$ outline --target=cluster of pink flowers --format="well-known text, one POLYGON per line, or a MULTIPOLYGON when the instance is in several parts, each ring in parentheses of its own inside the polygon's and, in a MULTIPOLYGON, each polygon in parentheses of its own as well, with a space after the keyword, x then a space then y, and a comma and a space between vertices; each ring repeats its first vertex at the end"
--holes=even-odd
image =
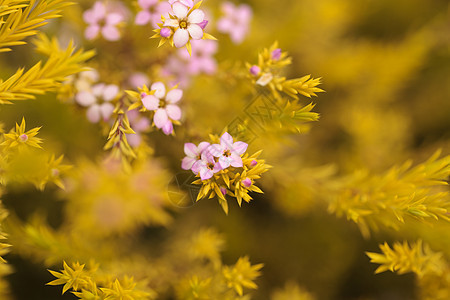
POLYGON ((156 82, 152 84, 151 89, 155 91, 154 94, 141 93, 142 103, 147 110, 154 111, 153 121, 156 127, 160 129, 167 135, 171 134, 173 131, 173 121, 177 121, 181 119, 181 110, 177 104, 182 97, 183 93, 181 89, 176 88, 171 90, 166 93, 166 88, 163 82, 156 82))
POLYGON ((219 19, 217 24, 217 28, 219 32, 229 34, 231 39, 233 43, 238 44, 242 43, 249 30, 250 23, 252 16, 252 10, 249 5, 243 4, 236 6, 230 2, 224 2, 221 6, 222 11, 225 15, 219 19))
POLYGON ((115 7, 112 5, 106 5, 104 2, 98 1, 94 3, 93 8, 86 10, 83 14, 83 19, 88 25, 85 31, 85 36, 88 40, 92 40, 97 38, 99 34, 103 36, 106 40, 112 41, 116 41, 120 39, 121 35, 118 27, 126 18, 126 9, 122 5, 118 5, 115 7))
POLYGON ((154 28, 158 28, 157 23, 161 21, 161 16, 168 17, 168 13, 170 10, 170 5, 167 1, 153 0, 138 0, 138 4, 141 9, 137 14, 135 18, 135 25, 145 25, 151 23, 154 28))
POLYGON ((195 175, 200 175, 201 180, 206 180, 211 178, 214 174, 231 166, 237 168, 242 167, 243 163, 241 155, 247 151, 248 144, 241 141, 234 142, 232 136, 226 132, 220 137, 220 144, 211 144, 207 142, 202 142, 197 146, 192 143, 185 143, 184 150, 186 156, 182 161, 182 168, 185 170, 192 170, 195 175))

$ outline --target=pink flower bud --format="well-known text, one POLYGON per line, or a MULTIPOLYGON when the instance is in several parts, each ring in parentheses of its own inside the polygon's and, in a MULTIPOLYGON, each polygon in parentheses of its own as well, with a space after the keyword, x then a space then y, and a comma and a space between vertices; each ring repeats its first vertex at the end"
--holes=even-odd
POLYGON ((225 187, 220 187, 220 189, 221 193, 225 196, 227 193, 227 191, 225 187))
POLYGON ((281 56, 281 52, 282 52, 280 48, 276 48, 278 49, 273 50, 271 54, 272 59, 275 60, 279 60, 281 56))
POLYGON ((22 142, 26 142, 28 140, 28 136, 25 134, 23 134, 19 136, 20 141, 22 142))
POLYGON ((247 188, 251 186, 252 184, 252 183, 251 179, 247 178, 245 178, 245 179, 241 181, 243 185, 247 188))
POLYGON ((143 97, 147 96, 147 94, 143 92, 142 92, 140 96, 142 97, 140 98, 145 98, 143 97))
POLYGON ((252 75, 257 76, 260 72, 261 71, 259 67, 255 65, 254 65, 249 69, 251 70, 249 70, 252 75))
POLYGON ((252 160, 250 164, 250 167, 253 167, 257 165, 257 161, 256 160, 252 160))
POLYGON ((170 36, 172 32, 169 28, 165 27, 161 29, 160 34, 162 37, 166 38, 170 37, 170 36))
POLYGON ((209 20, 204 20, 201 22, 197 24, 203 29, 205 29, 206 25, 207 27, 208 21, 209 20))

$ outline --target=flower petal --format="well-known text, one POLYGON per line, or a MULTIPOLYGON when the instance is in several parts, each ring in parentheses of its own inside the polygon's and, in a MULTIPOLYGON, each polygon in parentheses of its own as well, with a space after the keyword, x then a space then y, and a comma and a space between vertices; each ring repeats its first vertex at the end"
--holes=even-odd
POLYGON ((160 82, 156 82, 152 84, 151 89, 151 90, 155 90, 154 96, 160 99, 161 99, 165 96, 166 92, 166 89, 164 83, 160 82))
POLYGON ((188 19, 187 19, 189 23, 201 23, 204 19, 205 15, 203 11, 200 9, 195 9, 189 14, 188 19))
POLYGON ((173 125, 171 121, 170 120, 168 121, 162 126, 162 130, 164 134, 168 135, 172 133, 173 131, 173 125))
MULTIPOLYGON (((179 28, 179 29, 176 30, 173 36, 173 40, 175 47, 179 48, 184 46, 189 40, 189 34, 188 30, 179 28)), ((195 25, 198 27, 200 26, 195 25)), ((201 28, 200 29, 201 31, 201 28)))
POLYGON ((233 145, 233 139, 231 135, 227 132, 226 132, 221 136, 220 141, 222 146, 227 147, 225 148, 231 150, 233 145))
POLYGON ((188 12, 188 8, 184 5, 179 2, 175 2, 172 6, 173 11, 176 16, 178 19, 182 19, 186 17, 188 12))
POLYGON ((202 162, 201 160, 198 160, 192 165, 191 170, 195 173, 193 174, 198 174, 202 166, 202 162))
POLYGON ((224 149, 225 148, 221 145, 217 144, 212 144, 214 145, 210 145, 205 152, 207 152, 216 157, 218 157, 222 156, 224 149))
POLYGON ((100 105, 100 113, 104 121, 107 121, 110 117, 112 114, 114 110, 114 105, 113 105, 110 103, 104 103, 100 105))
POLYGON ((175 120, 180 120, 181 116, 181 109, 176 105, 170 104, 166 106, 166 110, 167 114, 170 118, 170 119, 175 120))
POLYGON ((181 164, 182 169, 186 170, 190 170, 194 164, 197 160, 195 158, 189 157, 184 157, 182 161, 182 166, 181 164))
POLYGON ((119 92, 119 88, 117 85, 111 84, 105 87, 103 91, 103 99, 106 101, 110 101, 114 99, 117 95, 119 92))
POLYGON ((244 142, 238 141, 239 142, 235 142, 232 146, 232 148, 231 150, 239 155, 242 155, 247 149, 248 148, 248 144, 244 142))
POLYGON ((202 28, 198 25, 194 24, 189 24, 187 28, 188 31, 190 36, 194 39, 197 40, 201 39, 203 36, 203 32, 202 28))
POLYGON ((181 89, 173 89, 175 90, 170 90, 167 94, 166 98, 167 102, 173 104, 177 102, 182 98, 183 92, 181 89))
POLYGON ((210 143, 206 142, 202 142, 198 145, 197 150, 199 154, 200 154, 206 150, 210 145, 210 143))
POLYGON ((135 20, 135 24, 140 25, 144 25, 148 23, 151 19, 151 15, 152 16, 148 11, 141 11, 137 13, 135 20))
POLYGON ((96 102, 96 98, 91 92, 87 91, 80 91, 82 92, 78 92, 75 97, 76 102, 82 106, 86 107, 91 105, 95 103, 96 102))
POLYGON ((160 100, 153 95, 146 95, 142 100, 142 102, 144 106, 147 110, 154 110, 158 109, 160 100))
POLYGON ((97 104, 93 104, 95 105, 90 106, 87 111, 86 114, 87 118, 91 123, 95 123, 99 122, 100 118, 100 106, 97 104))
POLYGON ((104 38, 109 41, 116 41, 120 39, 120 33, 118 29, 115 26, 111 25, 107 25, 103 27, 101 31, 104 38))
POLYGON ((168 117, 165 109, 157 109, 155 113, 153 121, 154 121, 155 125, 157 128, 161 128, 165 125, 168 120, 168 117))
POLYGON ((179 27, 179 21, 175 19, 166 19, 163 25, 164 26, 175 27, 179 27))
POLYGON ((208 168, 204 167, 206 168, 201 168, 200 171, 200 176, 201 180, 205 180, 210 179, 213 175, 213 171, 208 168))
POLYGON ((117 13, 110 13, 106 16, 106 21, 104 22, 108 25, 112 26, 116 25, 122 21, 123 21, 123 16, 121 14, 117 13))
POLYGON ((184 153, 189 157, 196 157, 200 154, 198 150, 197 146, 194 145, 196 144, 190 143, 185 143, 184 146, 184 153))
POLYGON ((229 167, 231 163, 231 159, 227 157, 223 156, 221 156, 218 161, 222 169, 225 169, 229 167))
POLYGON ((84 34, 86 38, 86 39, 91 40, 95 39, 98 35, 100 30, 100 26, 94 24, 89 26, 88 26, 85 31, 84 34))
POLYGON ((231 161, 231 166, 236 167, 241 167, 243 166, 243 162, 241 157, 237 154, 236 153, 232 153, 230 157, 229 157, 231 161))

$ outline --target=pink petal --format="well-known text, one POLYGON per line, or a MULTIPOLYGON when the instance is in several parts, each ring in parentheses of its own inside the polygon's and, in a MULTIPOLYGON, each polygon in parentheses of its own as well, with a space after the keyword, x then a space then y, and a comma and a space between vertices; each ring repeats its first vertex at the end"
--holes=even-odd
POLYGON ((197 149, 199 154, 203 153, 210 145, 210 143, 206 142, 202 142, 198 145, 197 149))
POLYGON ((97 97, 102 97, 104 89, 105 89, 105 84, 103 83, 99 83, 97 84, 92 87, 92 91, 93 95, 95 95, 97 97))
POLYGON ((91 105, 95 103, 96 102, 96 98, 91 92, 85 91, 80 91, 82 92, 78 92, 75 97, 76 102, 82 106, 86 107, 91 105))
POLYGON ((188 12, 188 8, 184 5, 179 2, 175 2, 172 6, 173 11, 176 16, 178 19, 182 19, 186 17, 188 12))
MULTIPOLYGON (((177 29, 173 36, 173 40, 175 47, 179 48, 184 46, 189 40, 189 35, 188 30, 179 28, 180 29, 177 29)), ((202 29, 199 26, 200 30, 202 29)), ((198 27, 197 24, 196 26, 198 27)))
POLYGON ((168 135, 172 133, 173 131, 173 125, 171 121, 170 120, 168 121, 162 126, 162 130, 164 134, 168 135))
POLYGON ((86 38, 86 39, 91 40, 95 39, 98 35, 100 30, 100 27, 98 25, 94 24, 95 25, 91 25, 86 28, 84 33, 86 38))
POLYGON ((133 122, 132 127, 135 131, 137 131, 141 132, 147 130, 150 126, 150 122, 146 117, 142 117, 138 122, 133 122))
POLYGON ((217 173, 218 171, 222 170, 222 168, 219 163, 217 163, 214 165, 213 172, 213 173, 217 173))
POLYGON ((138 134, 126 134, 127 141, 130 146, 134 147, 138 147, 140 144, 142 140, 142 137, 138 134))
POLYGON ((106 9, 103 3, 100 2, 96 2, 92 8, 88 10, 86 10, 83 14, 83 19, 86 23, 91 24, 99 23, 98 22, 99 20, 104 18, 106 13, 106 9))
POLYGON ((103 99, 106 101, 110 101, 114 99, 117 95, 119 92, 119 87, 113 84, 109 85, 107 85, 103 91, 103 99))
POLYGON ((238 154, 234 153, 232 153, 230 157, 231 161, 231 166, 236 167, 242 167, 243 165, 242 159, 238 154))
POLYGON ((203 11, 200 9, 195 9, 189 14, 188 19, 187 19, 189 23, 201 23, 204 19, 205 15, 203 11))
POLYGON ((185 143, 184 146, 184 153, 189 157, 196 157, 198 154, 199 156, 199 152, 196 145, 192 143, 185 143))
POLYGON ((195 158, 189 157, 184 157, 182 161, 182 166, 181 164, 182 169, 186 170, 190 170, 194 164, 197 160, 195 158))
POLYGON ((144 25, 148 23, 151 19, 151 14, 147 11, 141 11, 137 13, 135 20, 135 24, 140 25, 144 25))
POLYGON ((226 18, 222 18, 218 20, 217 27, 218 31, 222 33, 227 33, 231 31, 233 27, 234 24, 230 19, 226 18))
POLYGON ((100 105, 100 113, 103 118, 104 121, 107 121, 110 117, 112 114, 114 110, 114 106, 110 103, 104 103, 100 105))
POLYGON ((154 121, 155 125, 157 128, 161 128, 165 125, 168 120, 168 117, 165 109, 157 109, 155 113, 153 121, 154 121))
POLYGON ((142 102, 144 106, 147 110, 154 110, 158 109, 160 100, 153 95, 146 95, 142 100, 142 102))
POLYGON ((86 114, 87 118, 91 123, 95 123, 99 122, 100 118, 100 106, 97 104, 93 104, 95 105, 90 106, 87 111, 86 114))
POLYGON ((198 160, 192 165, 191 170, 195 173, 193 174, 198 174, 202 166, 202 162, 201 160, 198 160))
POLYGON ((205 180, 210 179, 213 175, 213 171, 212 171, 209 169, 205 167, 205 168, 200 169, 200 176, 201 180, 205 180))
POLYGON ((154 96, 160 99, 161 99, 165 96, 166 92, 166 89, 164 83, 160 82, 156 82, 152 84, 151 89, 151 90, 155 90, 154 96))
POLYGON ((172 103, 172 104, 176 103, 182 98, 183 92, 181 89, 173 89, 175 90, 170 90, 167 94, 166 99, 168 103, 172 103))
POLYGON ((232 145, 232 150, 239 155, 242 155, 247 150, 248 144, 240 141, 236 142, 232 145))
POLYGON ((194 5, 194 4, 193 0, 179 0, 179 2, 180 2, 188 7, 193 7, 194 5))
POLYGON ((106 26, 112 26, 116 25, 122 21, 123 21, 123 16, 121 14, 117 13, 111 13, 106 16, 106 26))
POLYGON ((217 144, 212 144, 214 145, 210 145, 206 152, 208 152, 212 155, 216 157, 218 157, 222 156, 224 149, 225 148, 221 145, 217 144))
POLYGON ((220 139, 221 143, 222 146, 226 146, 226 148, 231 150, 233 143, 233 139, 231 135, 227 132, 225 132, 221 137, 220 139))
POLYGON ((120 33, 118 29, 116 27, 106 25, 108 26, 104 26, 101 31, 103 36, 106 40, 112 41, 116 41, 120 39, 120 33))
POLYGON ((166 111, 168 116, 173 120, 180 120, 181 116, 181 111, 179 107, 176 105, 170 104, 166 106, 166 111))
POLYGON ((190 36, 194 39, 197 40, 201 39, 203 36, 203 31, 200 26, 199 26, 195 24, 189 24, 187 28, 188 31, 190 36))
POLYGON ((230 159, 227 157, 221 156, 218 161, 222 169, 225 169, 229 167, 231 163, 231 159, 230 159))

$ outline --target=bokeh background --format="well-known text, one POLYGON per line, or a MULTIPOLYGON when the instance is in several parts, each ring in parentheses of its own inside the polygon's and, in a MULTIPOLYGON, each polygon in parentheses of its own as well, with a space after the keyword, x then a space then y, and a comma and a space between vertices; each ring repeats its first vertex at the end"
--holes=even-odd
MULTIPOLYGON (((239 208, 235 201, 230 201, 230 214, 225 215, 215 200, 203 200, 185 207, 175 207, 170 213, 173 219, 170 223, 146 226, 123 240, 137 239, 151 245, 157 253, 167 241, 175 236, 188 236, 205 227, 212 227, 223 235, 225 243, 222 253, 222 262, 232 265, 241 255, 248 255, 252 263, 264 263, 261 276, 257 279, 258 289, 251 294, 253 299, 295 299, 275 291, 297 285, 308 291, 318 299, 418 299, 414 275, 398 275, 388 272, 375 275, 376 265, 370 263, 365 251, 378 252, 378 244, 388 241, 422 238, 448 257, 450 250, 447 244, 431 233, 449 231, 446 225, 433 229, 411 226, 399 231, 383 229, 365 239, 355 223, 328 212, 327 186, 335 180, 361 170, 376 174, 384 173, 391 167, 412 159, 415 163, 422 162, 438 149, 447 155, 450 151, 450 34, 448 1, 438 0, 373 0, 259 1, 245 1, 253 10, 250 33, 241 44, 236 45, 225 35, 218 34, 219 46, 216 58, 219 68, 215 75, 197 75, 185 91, 184 122, 175 137, 168 137, 157 131, 148 133, 147 139, 167 181, 160 184, 163 189, 181 171, 180 164, 183 153, 183 142, 205 140, 209 133, 219 134, 238 115, 253 96, 245 93, 245 86, 233 77, 244 62, 256 63, 258 52, 276 42, 293 57, 293 64, 284 71, 288 79, 309 74, 323 79, 321 87, 325 92, 312 99, 321 118, 303 134, 284 134, 276 138, 261 131, 249 147, 252 152, 263 149, 262 155, 273 168, 265 174, 261 184, 264 195, 254 195, 254 201, 239 208)), ((104 133, 99 126, 89 123, 80 109, 59 100, 52 93, 33 100, 0 107, 0 119, 7 129, 24 116, 30 127, 42 126, 41 133, 47 149, 60 153, 77 169, 89 164, 96 164, 103 155, 104 133)), ((68 9, 61 19, 52 21, 44 30, 64 38, 71 36, 86 49, 97 48, 97 55, 91 63, 111 81, 127 75, 125 66, 141 61, 156 61, 164 56, 164 48, 156 49, 157 41, 146 39, 152 33, 146 28, 137 28, 129 39, 135 41, 142 36, 141 43, 129 44, 126 38, 114 43, 103 41, 90 42, 83 40, 82 33, 85 25, 80 18, 82 11, 92 6, 93 1, 81 1, 68 9)), ((9 187, 2 198, 5 205, 14 217, 24 222, 37 215, 42 216, 56 231, 66 218, 67 197, 55 187, 49 186, 43 191, 37 191, 31 186, 9 187)), ((13 243, 12 252, 6 257, 15 270, 8 278, 14 299, 76 299, 70 294, 61 295, 61 288, 44 285, 53 279, 39 258, 15 252, 13 243)), ((0 55, 0 75, 5 78, 20 66, 29 66, 39 59, 29 45, 15 48, 13 52, 0 55)), ((213 17, 220 14, 219 1, 207 0, 203 5, 213 17)), ((185 249, 179 248, 178 254, 182 262, 185 249)), ((300 101, 307 105, 311 100, 304 97, 300 101)), ((61 269, 61 264, 54 263, 53 269, 61 269)), ((153 70, 150 66, 147 73, 151 78, 153 70)))

